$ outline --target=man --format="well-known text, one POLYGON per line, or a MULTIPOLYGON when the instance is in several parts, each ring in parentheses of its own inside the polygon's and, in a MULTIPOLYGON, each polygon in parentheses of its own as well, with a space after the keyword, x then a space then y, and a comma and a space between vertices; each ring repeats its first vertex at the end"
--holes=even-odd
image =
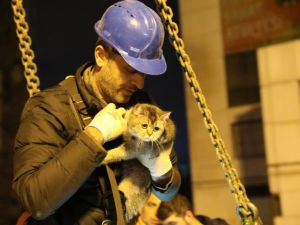
POLYGON ((157 211, 157 218, 158 218, 160 222, 158 223, 161 225, 228 225, 228 224, 224 219, 218 218, 211 219, 208 216, 202 215, 195 216, 193 212, 192 213, 192 208, 191 204, 185 196, 178 194, 170 201, 162 202, 159 207, 157 211))
MULTIPOLYGON (((85 64, 79 68, 74 77, 69 77, 56 86, 40 92, 28 100, 24 108, 19 129, 16 136, 14 154, 14 170, 13 187, 22 205, 32 215, 27 224, 74 225, 72 224, 89 225, 103 224, 108 221, 114 224, 116 220, 114 201, 116 195, 112 194, 116 189, 111 183, 112 179, 107 167, 99 165, 106 155, 108 150, 122 143, 121 135, 127 126, 124 117, 125 109, 138 102, 151 102, 149 97, 143 90, 145 76, 163 74, 166 70, 166 64, 162 51, 164 32, 162 24, 157 14, 141 2, 133 0, 126 0, 116 3, 108 8, 102 17, 95 25, 95 30, 99 37, 94 53, 94 62, 85 64)), ((146 159, 142 154, 138 158, 143 165, 149 169, 152 179, 152 192, 162 200, 170 200, 176 193, 180 184, 180 176, 178 171, 176 154, 172 148, 170 156, 164 156, 153 159, 146 159)), ((112 169, 118 181, 121 163, 115 163, 112 169)), ((123 204, 122 194, 120 193, 123 204)))
POLYGON ((199 221, 197 220, 192 211, 192 207, 190 203, 186 197, 182 195, 178 194, 170 201, 162 202, 159 207, 157 211, 157 216, 160 221, 160 225, 204 225, 199 221))
POLYGON ((135 224, 138 225, 154 225, 158 224, 158 219, 156 215, 157 211, 157 210, 161 202, 161 200, 157 198, 154 194, 151 194, 147 202, 142 209, 135 224))

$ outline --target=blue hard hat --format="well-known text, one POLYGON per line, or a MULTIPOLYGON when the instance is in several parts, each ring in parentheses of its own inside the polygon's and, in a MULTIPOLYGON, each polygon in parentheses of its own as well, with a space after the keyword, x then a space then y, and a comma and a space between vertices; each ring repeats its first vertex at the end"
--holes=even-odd
POLYGON ((163 55, 162 47, 164 39, 164 30, 163 25, 158 15, 153 10, 137 0, 125 0, 116 3, 107 9, 100 20, 95 25, 96 33, 107 43, 117 50, 127 63, 136 70, 145 74, 156 75, 163 74, 166 70, 167 67, 165 59, 163 55))

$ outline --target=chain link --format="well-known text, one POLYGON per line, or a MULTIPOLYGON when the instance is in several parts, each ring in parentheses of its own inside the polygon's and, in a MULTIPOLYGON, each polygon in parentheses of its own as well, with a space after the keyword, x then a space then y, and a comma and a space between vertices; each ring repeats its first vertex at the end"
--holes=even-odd
POLYGON ((12 0, 12 5, 14 16, 14 20, 16 24, 16 33, 19 40, 19 49, 21 53, 21 60, 24 67, 24 74, 27 84, 27 90, 29 94, 30 97, 41 90, 39 89, 40 83, 40 81, 38 76, 36 75, 37 71, 37 67, 35 63, 34 62, 34 53, 32 49, 31 48, 31 44, 32 42, 30 37, 28 33, 29 29, 29 27, 25 19, 26 14, 24 8, 22 4, 22 0, 12 0))
POLYGON ((214 123, 211 112, 207 106, 206 101, 198 82, 196 78, 196 75, 190 63, 190 59, 184 49, 184 42, 178 35, 179 29, 176 23, 172 21, 173 14, 172 9, 167 5, 166 0, 155 0, 157 6, 157 10, 161 17, 169 36, 170 43, 175 47, 176 54, 183 69, 185 77, 191 89, 193 95, 197 103, 198 108, 203 117, 204 123, 209 132, 210 138, 212 143, 215 148, 218 159, 222 167, 231 192, 234 196, 237 206, 237 212, 243 225, 263 225, 258 215, 258 212, 254 204, 248 199, 245 188, 238 177, 237 171, 233 167, 231 158, 227 151, 224 143, 221 137, 216 124, 214 123))

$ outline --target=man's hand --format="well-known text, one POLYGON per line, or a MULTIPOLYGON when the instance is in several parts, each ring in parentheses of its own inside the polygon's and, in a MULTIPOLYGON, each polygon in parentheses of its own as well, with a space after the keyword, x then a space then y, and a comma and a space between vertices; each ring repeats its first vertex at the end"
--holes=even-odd
POLYGON ((125 109, 121 107, 117 109, 116 108, 115 104, 111 103, 104 108, 99 112, 96 115, 87 127, 94 127, 102 133, 103 141, 103 143, 112 140, 116 138, 122 134, 126 128, 126 121, 123 117, 126 111, 125 109))
POLYGON ((148 168, 152 177, 153 178, 157 178, 165 174, 172 169, 172 164, 170 159, 170 155, 173 145, 173 143, 170 148, 161 152, 160 153, 158 157, 153 158, 149 158, 149 155, 142 154, 138 156, 137 155, 137 159, 141 162, 141 164, 148 168))

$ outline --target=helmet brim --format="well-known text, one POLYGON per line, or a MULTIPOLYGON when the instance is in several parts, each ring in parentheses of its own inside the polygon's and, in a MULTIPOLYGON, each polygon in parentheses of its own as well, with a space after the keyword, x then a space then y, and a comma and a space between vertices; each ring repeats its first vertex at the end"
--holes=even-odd
POLYGON ((137 58, 129 56, 119 51, 120 54, 127 63, 136 70, 147 75, 160 75, 166 72, 167 66, 166 61, 162 53, 161 58, 157 59, 149 59, 137 58))

